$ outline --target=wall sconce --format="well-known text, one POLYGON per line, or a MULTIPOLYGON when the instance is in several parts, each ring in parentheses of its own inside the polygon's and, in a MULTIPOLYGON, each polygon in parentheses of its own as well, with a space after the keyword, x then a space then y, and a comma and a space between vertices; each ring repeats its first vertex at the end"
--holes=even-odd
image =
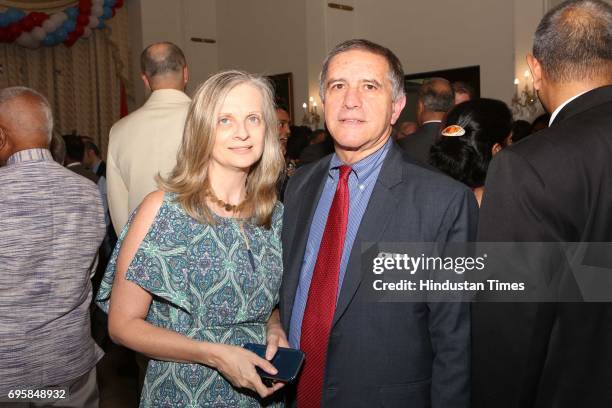
POLYGON ((308 126, 313 130, 317 129, 320 121, 320 116, 317 109, 317 104, 314 100, 314 97, 310 96, 309 99, 309 103, 304 102, 302 106, 304 111, 304 115, 302 120, 302 124, 308 126))
POLYGON ((514 86, 515 88, 514 95, 511 102, 512 110, 515 115, 521 117, 528 118, 535 114, 538 108, 538 98, 532 83, 530 84, 530 74, 527 69, 524 73, 524 79, 525 83, 523 89, 519 92, 520 79, 516 78, 514 80, 514 86))

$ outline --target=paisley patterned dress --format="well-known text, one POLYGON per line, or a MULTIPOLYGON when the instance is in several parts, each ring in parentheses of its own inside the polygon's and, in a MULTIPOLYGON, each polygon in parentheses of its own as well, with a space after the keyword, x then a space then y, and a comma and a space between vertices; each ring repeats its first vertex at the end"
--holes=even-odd
MULTIPOLYGON (((166 193, 161 207, 127 271, 126 278, 154 295, 146 320, 152 324, 177 332, 194 339, 240 346, 247 342, 266 344, 266 322, 278 300, 282 274, 280 232, 282 220, 282 204, 278 203, 274 209, 271 229, 267 230, 248 221, 215 216, 216 225, 205 225, 188 216, 181 206, 173 200, 174 194, 166 193), (242 224, 255 262, 254 270, 250 262, 244 237, 241 232, 242 224)), ((215 370, 202 365, 150 360, 146 373, 140 407, 239 407, 282 406, 279 402, 257 400, 254 395, 235 388, 215 370)), ((115 276, 117 256, 130 222, 121 235, 108 266, 97 296, 98 305, 107 312, 113 280, 115 276)))

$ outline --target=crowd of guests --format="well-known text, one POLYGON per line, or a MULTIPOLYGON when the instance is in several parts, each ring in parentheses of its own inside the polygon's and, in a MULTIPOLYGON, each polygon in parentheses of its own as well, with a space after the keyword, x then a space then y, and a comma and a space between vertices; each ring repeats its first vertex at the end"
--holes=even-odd
MULTIPOLYGON (((248 406, 349 407, 604 407, 612 404, 609 388, 612 372, 605 358, 612 351, 612 305, 601 303, 492 304, 448 302, 370 302, 362 291, 362 248, 373 242, 468 242, 473 241, 612 242, 612 189, 605 183, 612 178, 612 63, 611 48, 612 6, 600 0, 569 0, 548 11, 538 27, 528 61, 541 102, 549 114, 529 123, 514 120, 505 102, 475 96, 469 86, 435 77, 424 82, 418 93, 416 123, 396 124, 406 102, 402 64, 391 50, 365 39, 348 40, 335 46, 323 61, 320 86, 326 129, 292 126, 288 109, 276 99, 266 78, 234 69, 217 73, 199 86, 192 99, 184 93, 189 75, 185 56, 176 45, 164 41, 147 47, 141 54, 142 79, 151 94, 144 105, 111 128, 106 164, 93 138, 74 134, 53 138, 53 115, 46 97, 28 87, 10 87, 0 93, 0 405, 14 389, 69 389, 69 398, 51 398, 35 406, 98 407, 96 365, 104 354, 90 333, 90 317, 102 309, 108 316, 108 339, 140 354, 141 377, 140 407, 244 407, 248 406), (296 383, 265 382, 260 375, 278 373, 270 361, 281 346, 304 350, 306 359, 296 383), (267 345, 264 357, 242 347, 246 342, 267 345)), ((6 406, 21 406, 22 401, 8 401, 6 406)))

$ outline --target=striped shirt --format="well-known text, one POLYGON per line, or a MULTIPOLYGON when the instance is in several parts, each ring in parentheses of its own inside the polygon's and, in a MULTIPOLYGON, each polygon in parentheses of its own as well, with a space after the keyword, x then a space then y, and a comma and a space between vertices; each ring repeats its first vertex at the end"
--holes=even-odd
POLYGON ((39 388, 71 381, 88 372, 104 354, 95 344, 90 333, 89 309, 91 298, 91 285, 89 271, 105 232, 104 217, 100 195, 95 184, 56 163, 47 149, 29 149, 12 154, 5 167, 0 167, 0 395, 5 395, 11 389, 39 388))
MULTIPOLYGON (((292 347, 299 348, 302 322, 312 278, 329 211, 331 207, 339 177, 339 168, 344 164, 335 153, 330 162, 328 177, 326 181, 311 224, 298 285, 294 302, 290 323, 289 342, 292 347)), ((339 295, 352 247, 383 162, 390 147, 393 142, 391 137, 382 148, 351 166, 352 170, 348 178, 349 194, 349 210, 348 221, 340 267, 337 296, 339 295)))

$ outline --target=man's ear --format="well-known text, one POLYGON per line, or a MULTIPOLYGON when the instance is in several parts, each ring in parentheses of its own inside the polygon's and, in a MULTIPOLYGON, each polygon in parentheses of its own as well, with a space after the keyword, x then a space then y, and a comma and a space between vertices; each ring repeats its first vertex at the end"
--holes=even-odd
POLYGON ((404 95, 401 97, 397 99, 399 100, 394 101, 392 105, 393 109, 392 113, 391 122, 392 126, 396 122, 400 115, 406 103, 406 96, 404 95))
POLYGON ((183 71, 183 85, 186 86, 188 82, 189 78, 189 71, 187 66, 184 66, 183 71))
POLYGON ((542 67, 540 63, 532 54, 527 54, 527 63, 530 69, 532 75, 534 88, 537 92, 541 89, 542 83, 542 67))
POLYGON ((5 161, 10 155, 10 142, 7 134, 5 129, 0 127, 0 165, 3 165, 5 161))
POLYGON ((146 89, 150 91, 152 91, 148 78, 147 79, 146 75, 143 74, 142 73, 141 78, 144 84, 146 89))

